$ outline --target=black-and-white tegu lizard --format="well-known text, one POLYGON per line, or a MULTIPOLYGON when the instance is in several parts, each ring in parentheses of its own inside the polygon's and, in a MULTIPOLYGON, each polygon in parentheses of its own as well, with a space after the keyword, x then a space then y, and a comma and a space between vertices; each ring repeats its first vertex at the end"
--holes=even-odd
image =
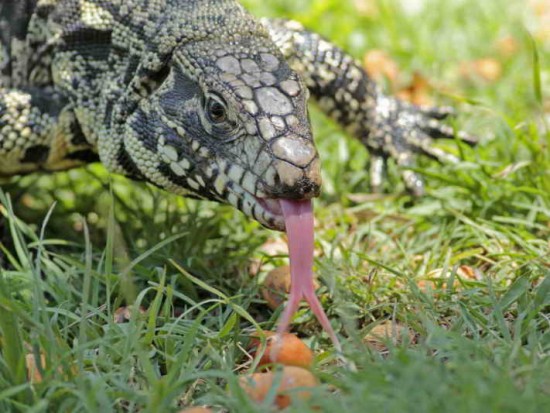
POLYGON ((392 157, 401 168, 404 181, 411 193, 420 194, 423 190, 422 178, 410 169, 418 152, 440 160, 453 160, 452 156, 433 146, 434 138, 456 138, 473 143, 476 139, 439 122, 451 112, 448 108, 421 108, 385 95, 355 59, 331 43, 293 21, 254 18, 235 0, 0 0, 0 176, 67 169, 99 160, 109 171, 151 183, 170 192, 228 203, 267 227, 283 230, 286 226, 279 200, 307 200, 320 194, 320 164, 308 117, 308 99, 311 94, 322 110, 363 143, 370 152, 371 186, 377 190, 381 185, 387 159, 392 157))

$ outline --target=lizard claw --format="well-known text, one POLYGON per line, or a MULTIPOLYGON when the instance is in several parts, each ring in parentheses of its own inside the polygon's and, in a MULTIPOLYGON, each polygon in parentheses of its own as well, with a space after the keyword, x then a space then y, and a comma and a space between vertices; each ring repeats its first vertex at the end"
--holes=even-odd
POLYGON ((372 152, 370 162, 370 174, 369 172, 370 180, 371 190, 376 193, 382 192, 382 189, 386 171, 387 169, 387 158, 382 154, 372 152))
POLYGON ((415 109, 419 111, 427 117, 438 120, 443 120, 447 118, 456 116, 456 112, 455 109, 449 106, 440 106, 442 107, 434 106, 423 106, 425 105, 416 106, 412 104, 407 104, 411 111, 415 109))
POLYGON ((387 166, 387 160, 392 158, 401 169, 402 179, 408 191, 415 196, 421 196, 424 192, 424 182, 422 176, 411 169, 415 164, 415 155, 420 154, 443 163, 459 163, 459 158, 435 146, 434 141, 440 139, 457 139, 469 145, 474 145, 478 142, 477 138, 463 131, 456 131, 450 126, 441 123, 442 120, 455 115, 454 109, 447 107, 438 107, 418 106, 380 95, 374 122, 375 126, 363 141, 371 153, 370 174, 371 189, 375 192, 381 191, 387 166))

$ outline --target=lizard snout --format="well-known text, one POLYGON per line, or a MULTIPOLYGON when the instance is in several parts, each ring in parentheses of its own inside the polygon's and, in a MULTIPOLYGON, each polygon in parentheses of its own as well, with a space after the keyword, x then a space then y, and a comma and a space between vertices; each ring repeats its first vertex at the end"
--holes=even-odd
POLYGON ((321 180, 319 157, 315 157, 306 167, 298 167, 285 161, 281 160, 276 161, 275 166, 278 176, 279 185, 273 191, 277 198, 292 199, 309 199, 316 197, 320 194, 321 180))
POLYGON ((296 199, 309 199, 319 195, 321 183, 320 164, 317 151, 311 139, 306 138, 291 134, 279 138, 274 140, 271 145, 272 152, 276 159, 274 163, 278 183, 273 191, 279 198, 296 199))

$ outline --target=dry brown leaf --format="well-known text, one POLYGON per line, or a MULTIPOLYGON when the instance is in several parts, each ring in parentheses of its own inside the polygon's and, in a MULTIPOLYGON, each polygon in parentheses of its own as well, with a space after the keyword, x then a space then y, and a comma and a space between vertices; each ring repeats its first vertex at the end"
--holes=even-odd
POLYGON ((500 54, 505 57, 512 57, 516 55, 519 50, 519 43, 512 35, 508 35, 499 39, 496 44, 496 47, 500 54))
MULTIPOLYGON (((27 373, 27 377, 30 382, 34 384, 43 382, 43 378, 37 365, 34 353, 28 353, 25 357, 25 362, 27 373)), ((68 371, 64 370, 61 366, 58 367, 57 372, 62 374, 66 379, 77 374, 77 368, 75 364, 71 364, 68 371)), ((40 353, 40 363, 42 368, 46 369, 47 365, 45 353, 40 353)))
POLYGON ((399 74, 399 70, 395 61, 385 52, 380 50, 374 49, 365 54, 363 60, 363 65, 368 74, 376 81, 381 81, 385 79, 389 80, 391 87, 395 88, 399 74))
MULTIPOLYGON (((124 323, 130 321, 132 314, 133 310, 133 306, 124 306, 116 309, 113 316, 114 320, 115 323, 119 324, 124 323)), ((145 314, 146 311, 141 305, 138 310, 139 314, 145 314)))
POLYGON ((457 275, 460 277, 472 280, 479 280, 480 276, 478 272, 472 267, 467 265, 462 265, 458 267, 457 271, 457 275))
POLYGON ((205 407, 190 407, 179 411, 178 413, 213 413, 212 409, 205 407))
MULTIPOLYGON (((25 360, 28 380, 32 383, 40 383, 44 380, 36 364, 36 360, 34 354, 30 353, 25 356, 25 360)), ((43 368, 46 366, 46 360, 44 354, 40 354, 40 362, 43 368)))
POLYGON ((475 60, 463 62, 460 67, 460 73, 462 77, 468 80, 476 80, 480 79, 489 82, 495 82, 501 78, 503 72, 502 65, 499 61, 493 58, 483 58, 475 60))
MULTIPOLYGON (((442 288, 447 288, 447 281, 450 276, 450 270, 444 272, 442 268, 438 268, 429 272, 426 276, 421 278, 417 283, 418 287, 423 290, 442 288)), ((460 279, 465 280, 481 280, 481 276, 480 272, 472 267, 466 265, 462 265, 457 268, 453 284, 453 288, 457 288, 461 286, 460 279)))
POLYGON ((429 106, 433 105, 433 101, 429 94, 432 88, 428 81, 425 77, 418 73, 414 73, 411 83, 408 87, 403 88, 397 92, 397 96, 402 99, 410 102, 416 105, 420 105, 429 106))
POLYGON ((384 352, 388 351, 388 343, 391 342, 394 346, 403 343, 405 339, 410 343, 415 343, 415 335, 409 327, 403 324, 389 320, 386 320, 372 328, 365 337, 363 341, 370 347, 379 352, 384 352))

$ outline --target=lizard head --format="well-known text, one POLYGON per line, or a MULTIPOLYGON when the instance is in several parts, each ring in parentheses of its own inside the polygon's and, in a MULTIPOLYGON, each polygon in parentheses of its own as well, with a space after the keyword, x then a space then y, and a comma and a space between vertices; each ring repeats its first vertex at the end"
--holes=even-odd
POLYGON ((235 39, 219 42, 201 41, 183 45, 172 54, 164 76, 157 89, 140 104, 137 128, 150 141, 148 155, 154 158, 137 160, 136 164, 147 180, 170 191, 230 204, 267 227, 283 230, 285 226, 279 199, 303 200, 318 196, 321 183, 319 157, 313 141, 307 110, 308 91, 296 73, 292 71, 280 53, 264 38, 239 36, 235 39))

